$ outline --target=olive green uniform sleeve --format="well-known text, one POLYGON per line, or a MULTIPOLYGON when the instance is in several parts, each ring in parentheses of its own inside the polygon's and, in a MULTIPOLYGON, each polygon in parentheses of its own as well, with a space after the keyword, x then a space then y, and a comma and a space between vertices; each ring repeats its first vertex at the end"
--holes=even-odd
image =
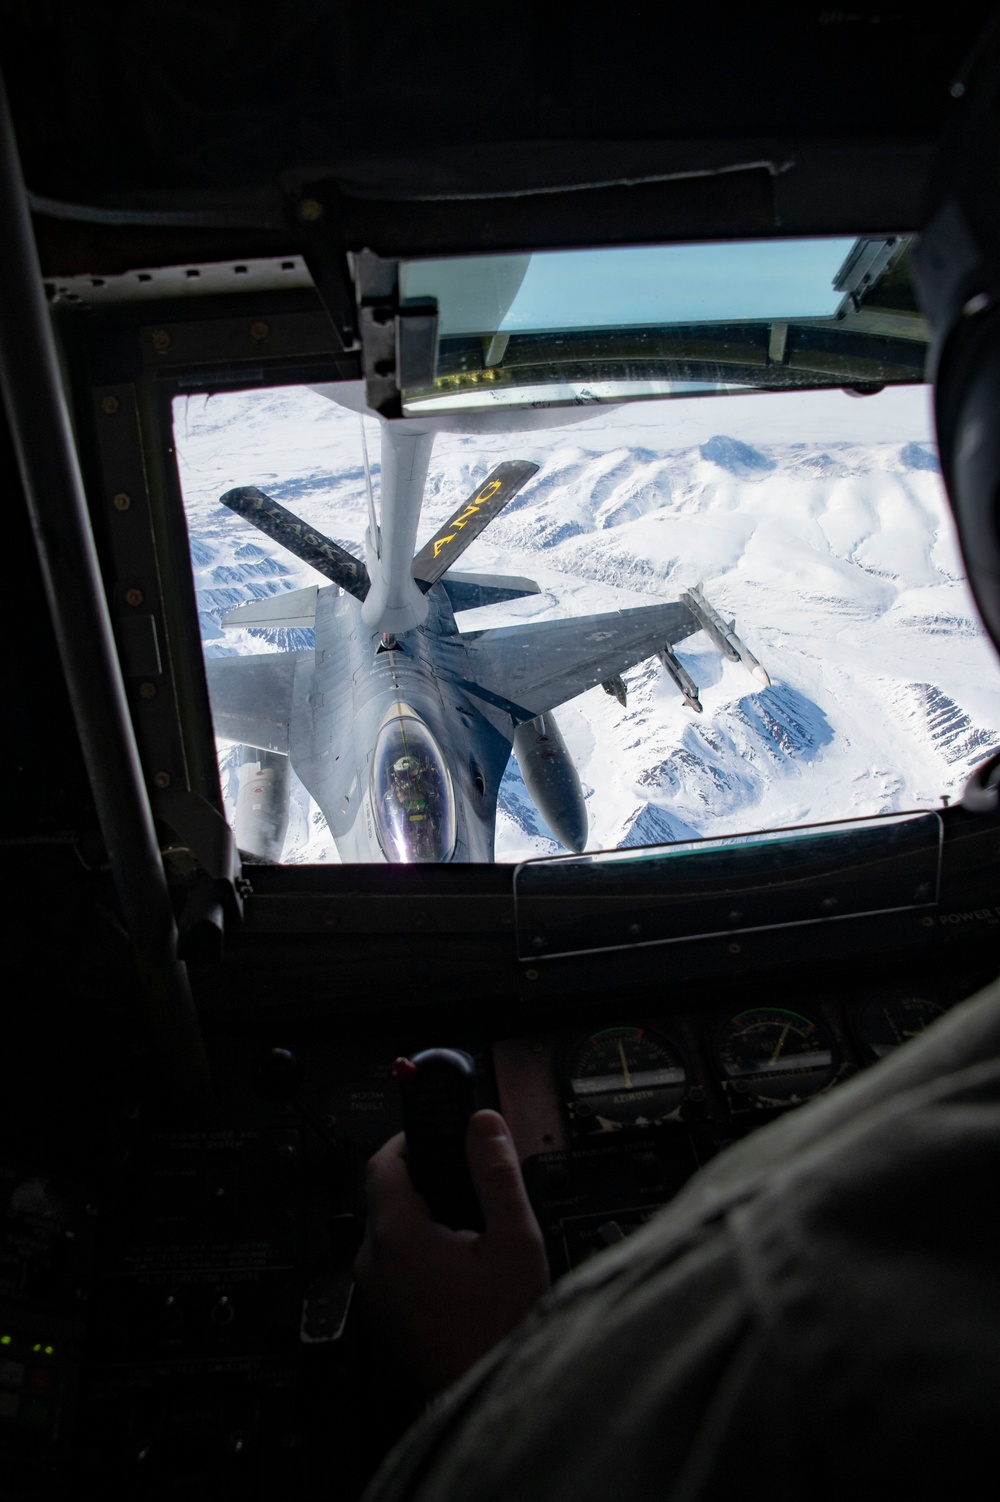
POLYGON ((1000 988, 990 987, 868 1073, 750 1138, 709 1165, 660 1216, 630 1238, 562 1280, 517 1331, 441 1399, 402 1441, 369 1488, 364 1502, 604 1502, 832 1498, 871 1499, 953 1490, 958 1477, 988 1463, 1000 1401, 1000 988))

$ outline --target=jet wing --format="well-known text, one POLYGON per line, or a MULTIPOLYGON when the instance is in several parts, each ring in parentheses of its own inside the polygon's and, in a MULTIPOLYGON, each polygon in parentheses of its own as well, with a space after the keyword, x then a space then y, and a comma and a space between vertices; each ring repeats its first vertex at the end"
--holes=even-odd
POLYGON ((678 601, 620 611, 463 634, 472 669, 472 679, 491 695, 537 715, 561 704, 620 673, 662 649, 702 629, 690 610, 678 601))
POLYGON ((207 659, 205 665, 214 726, 217 737, 257 748, 289 754, 289 724, 292 708, 295 673, 299 665, 314 664, 314 652, 302 652, 216 658, 207 659))

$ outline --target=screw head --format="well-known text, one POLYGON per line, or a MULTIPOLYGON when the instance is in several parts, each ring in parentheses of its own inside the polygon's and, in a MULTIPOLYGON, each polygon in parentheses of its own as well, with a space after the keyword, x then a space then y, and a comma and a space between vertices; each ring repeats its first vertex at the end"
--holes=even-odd
POLYGON ((157 688, 155 684, 149 681, 145 681, 139 685, 139 693, 142 698, 149 700, 155 697, 157 693, 157 688))
POLYGON ((125 492, 119 492, 114 495, 113 500, 114 508, 120 512, 124 512, 130 509, 132 503, 129 494, 125 492))
POLYGON ((154 774, 153 778, 154 786, 160 789, 164 789, 170 786, 171 782, 171 777, 169 773, 164 771, 159 771, 154 774))
POLYGON ((151 338, 154 349, 159 353, 165 353, 171 346, 172 342, 172 338, 169 332, 165 329, 157 329, 153 331, 151 338))
POLYGON ((539 973, 535 968, 529 968, 524 972, 526 980, 530 981, 534 981, 538 979, 539 973))
POLYGON ((262 320, 257 320, 250 324, 249 331, 251 338, 256 341, 261 341, 267 338, 269 333, 269 326, 267 322, 262 320))
POLYGON ((139 606, 143 601, 143 596, 142 591, 138 588, 134 587, 127 590, 125 596, 125 600, 128 605, 134 607, 139 606))
POLYGON ((316 198, 305 198, 298 204, 298 216, 301 221, 308 223, 315 223, 322 217, 324 212, 323 205, 316 198))
POLYGON ((729 953, 735 955, 741 953, 741 944, 733 942, 727 946, 729 953))
POLYGON ((103 413, 110 416, 116 414, 120 408, 120 402, 114 395, 107 395, 101 399, 100 407, 103 413))

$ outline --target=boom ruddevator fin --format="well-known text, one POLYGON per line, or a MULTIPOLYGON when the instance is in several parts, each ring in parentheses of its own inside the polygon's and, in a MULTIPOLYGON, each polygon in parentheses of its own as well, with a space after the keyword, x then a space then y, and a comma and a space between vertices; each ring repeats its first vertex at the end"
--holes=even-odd
POLYGON ((440 579, 475 539, 541 466, 533 462, 516 460, 499 464, 472 495, 416 554, 412 566, 412 576, 425 591, 440 579))
POLYGON ((371 582, 365 564, 336 543, 311 527, 255 486, 233 488, 220 497, 220 502, 287 550, 359 600, 364 602, 371 582))

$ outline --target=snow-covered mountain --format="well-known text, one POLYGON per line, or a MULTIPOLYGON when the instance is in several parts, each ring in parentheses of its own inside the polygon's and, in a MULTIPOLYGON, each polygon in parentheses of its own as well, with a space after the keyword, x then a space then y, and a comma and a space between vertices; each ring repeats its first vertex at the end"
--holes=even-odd
MULTIPOLYGON (((731 618, 772 677, 772 688, 761 691, 741 666, 724 661, 702 634, 681 643, 677 654, 702 690, 703 716, 693 716, 656 662, 642 663, 627 674, 627 709, 596 688, 557 712, 587 793, 593 850, 936 805, 960 789, 971 767, 1000 746, 1000 672, 965 583, 937 465, 925 391, 911 388, 856 401, 836 392, 674 401, 578 412, 578 426, 519 434, 437 437, 419 538, 428 537, 501 458, 527 457, 541 463, 538 475, 463 556, 462 569, 529 574, 543 593, 459 617, 465 630, 653 603, 700 582, 717 610, 731 618)), ((311 390, 286 388, 175 401, 175 433, 206 654, 245 653, 306 647, 310 631, 223 632, 218 621, 241 601, 316 582, 314 573, 217 503, 231 486, 255 484, 361 557, 366 511, 358 418, 311 390)), ((512 761, 501 787, 496 856, 505 862, 558 852, 512 761)), ((295 783, 285 860, 336 861, 332 838, 304 788, 295 783)), ((234 795, 234 747, 219 745, 224 789, 234 795)), ((377 486, 378 428, 367 429, 377 486)))

